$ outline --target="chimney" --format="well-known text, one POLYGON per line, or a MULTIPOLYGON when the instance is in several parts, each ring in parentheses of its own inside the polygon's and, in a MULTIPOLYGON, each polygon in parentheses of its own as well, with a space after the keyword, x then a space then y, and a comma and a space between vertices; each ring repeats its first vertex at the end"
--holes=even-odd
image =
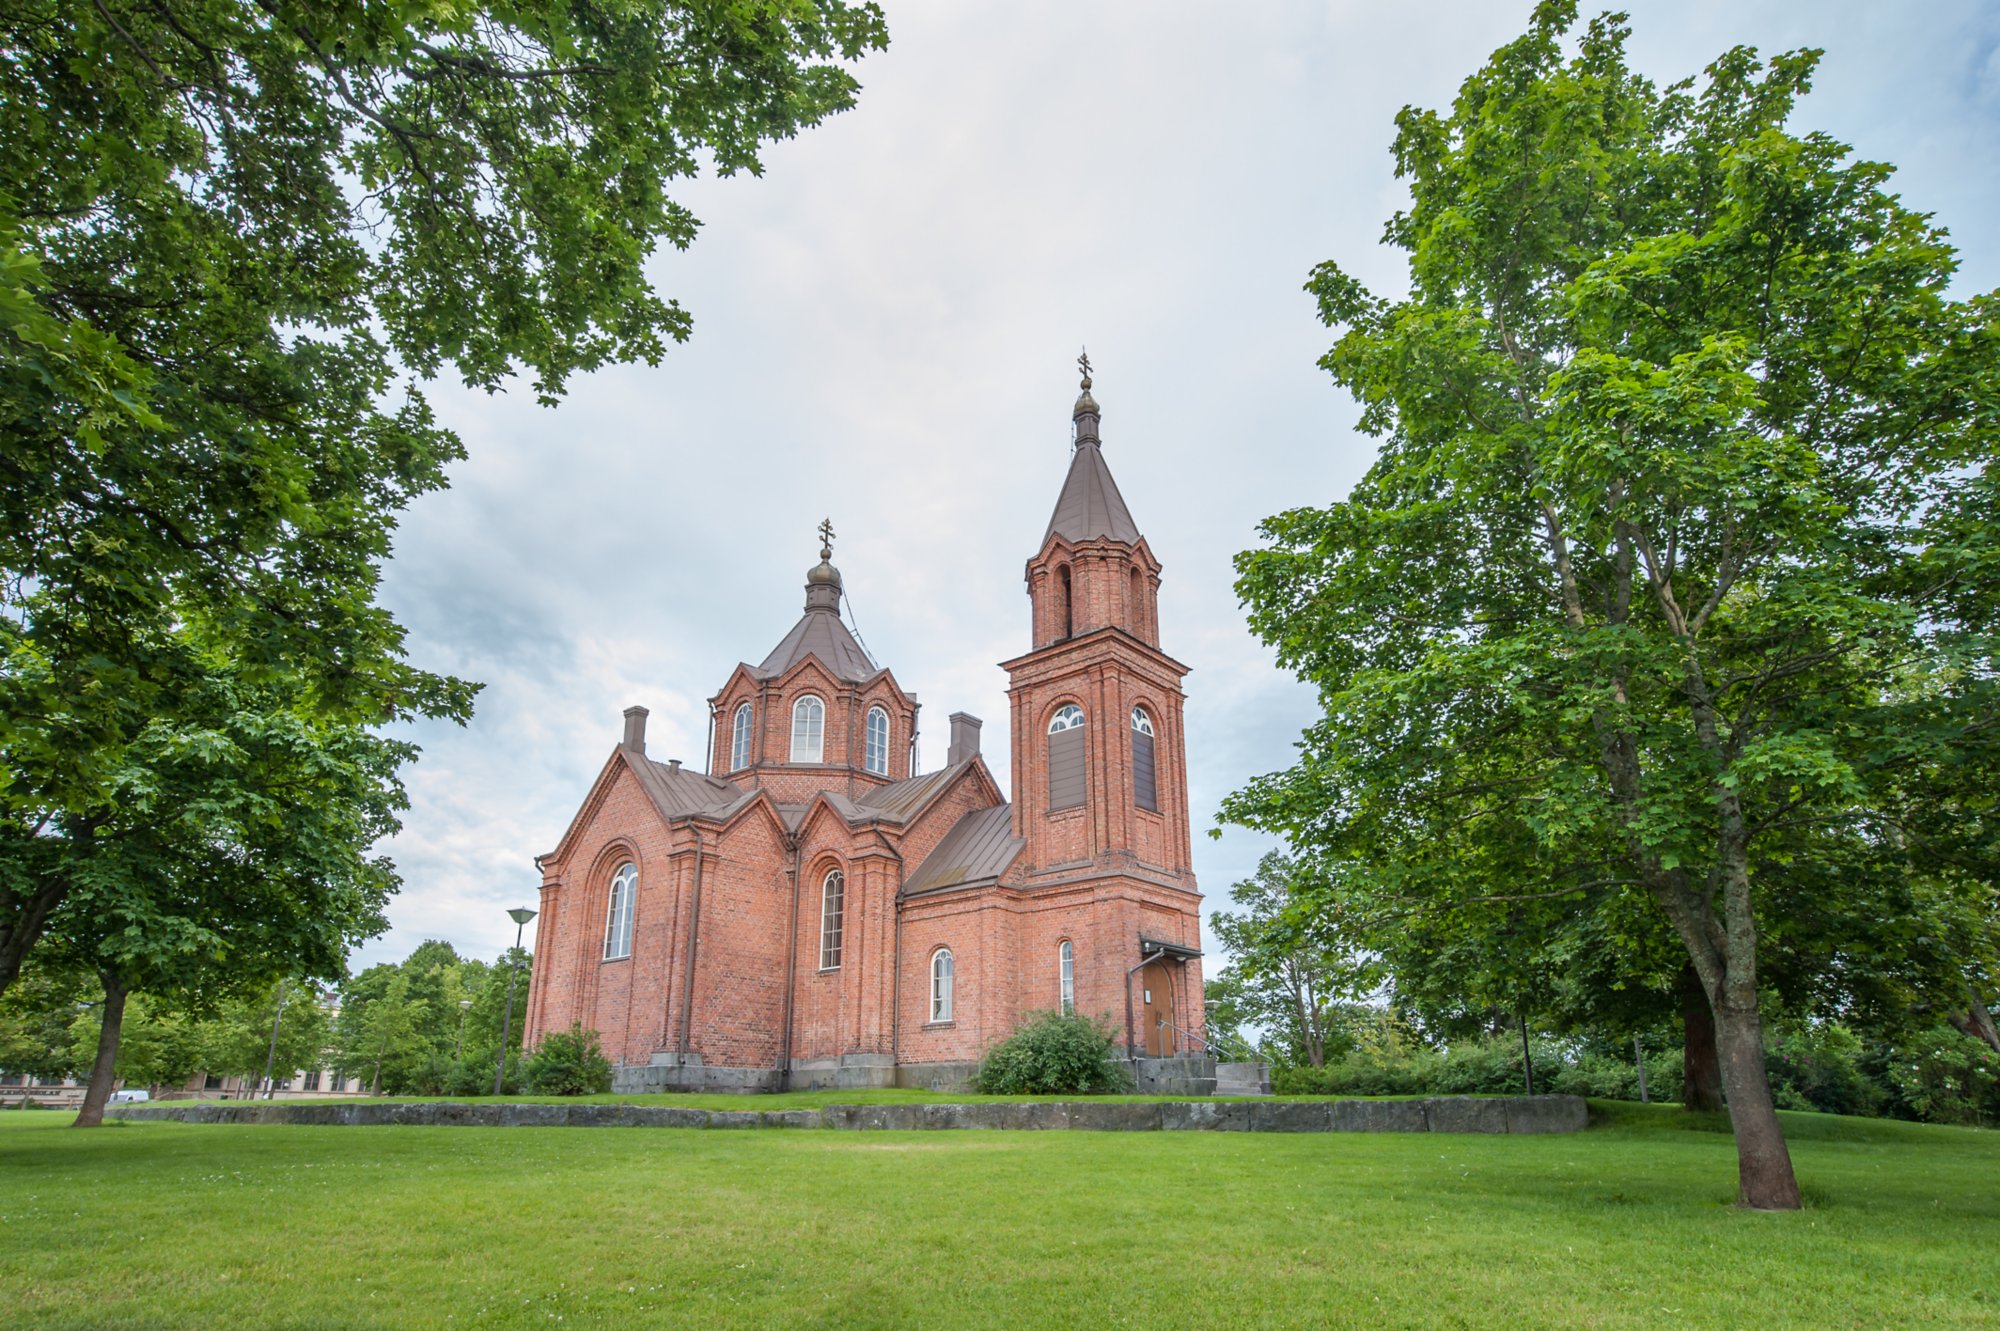
POLYGON ((950 715, 950 739, 947 764, 953 766, 977 756, 980 751, 980 732, 982 724, 981 719, 962 712, 956 712, 950 715))
POLYGON ((646 721, 649 714, 648 709, 642 706, 634 705, 624 710, 625 723, 622 746, 643 755, 645 751, 645 741, 646 721))

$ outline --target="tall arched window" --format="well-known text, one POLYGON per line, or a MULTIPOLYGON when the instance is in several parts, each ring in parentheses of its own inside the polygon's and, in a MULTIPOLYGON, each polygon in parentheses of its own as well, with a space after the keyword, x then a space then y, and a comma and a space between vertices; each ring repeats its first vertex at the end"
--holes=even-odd
POLYGON ((1074 988, 1074 948, 1072 942, 1065 940, 1059 945, 1059 1005, 1062 1015, 1072 1015, 1075 1011, 1074 988))
POLYGON ((630 956, 635 911, 637 872, 634 864, 626 861, 613 874, 609 896, 603 954, 605 960, 621 959, 630 956))
POLYGON ((954 967, 953 956, 949 949, 941 948, 933 954, 931 965, 931 999, 930 1022, 935 1023, 949 1022, 953 1020, 954 981, 954 967))
POLYGON ((828 871, 823 881, 820 970, 838 969, 841 965, 844 913, 844 874, 840 869, 828 871))
POLYGON ((1131 570, 1129 578, 1129 602, 1128 627, 1136 636, 1146 637, 1144 583, 1141 571, 1136 567, 1131 570))
POLYGON ((745 701, 735 711, 732 724, 731 770, 739 770, 749 766, 753 719, 752 703, 745 701))
POLYGON ((823 757, 824 719, 824 705, 816 696, 806 695, 796 701, 793 708, 790 762, 820 763, 823 757))
POLYGON ((1049 809, 1056 810, 1082 806, 1084 800, 1085 761, 1084 730, 1085 715, 1076 704, 1066 704, 1055 713, 1048 726, 1049 744, 1048 755, 1049 809))
POLYGON ((1131 713, 1132 743, 1132 758, 1135 800, 1138 807, 1157 812, 1158 808, 1154 723, 1144 708, 1135 706, 1131 713))
POLYGON ((1072 602, 1072 581, 1069 567, 1066 565, 1058 567, 1056 580, 1057 588, 1056 623, 1060 630, 1060 637, 1066 639, 1072 636, 1073 617, 1072 602))
POLYGON ((886 710, 878 706, 870 709, 866 716, 864 766, 868 772, 880 775, 888 775, 889 745, 889 718, 886 710))

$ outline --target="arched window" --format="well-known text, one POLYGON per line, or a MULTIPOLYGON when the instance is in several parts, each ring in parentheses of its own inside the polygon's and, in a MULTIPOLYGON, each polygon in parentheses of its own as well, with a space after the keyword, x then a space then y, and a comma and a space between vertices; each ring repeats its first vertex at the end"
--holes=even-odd
POLYGON ((933 1024, 953 1021, 954 969, 953 956, 949 949, 941 948, 933 954, 931 962, 931 1001, 930 1020, 933 1024))
POLYGON ((617 869, 611 880, 603 954, 605 961, 630 957, 635 911, 637 873, 635 864, 626 862, 617 869))
POLYGON ((1129 599, 1128 627, 1136 636, 1146 637, 1144 583, 1141 571, 1135 567, 1130 571, 1129 584, 1130 590, 1129 599))
POLYGON ((840 869, 828 871, 823 881, 820 970, 838 969, 841 965, 844 911, 844 874, 840 869))
POLYGON ((806 695, 796 701, 793 708, 790 762, 820 763, 823 757, 824 719, 824 705, 816 696, 806 695))
POLYGON ((873 707, 866 713, 864 767, 869 772, 886 776, 888 772, 889 738, 889 719, 886 710, 880 707, 873 707))
POLYGON ((1059 1005, 1062 1015, 1072 1015, 1075 1011, 1074 988, 1074 948, 1072 942, 1065 940, 1059 945, 1059 1005))
POLYGON ((1068 565, 1058 567, 1057 573, 1057 611, 1056 620, 1060 630, 1060 637, 1065 639, 1072 636, 1073 615, 1072 608, 1072 588, 1071 575, 1068 565))
POLYGON ((1132 759, 1135 801, 1138 807, 1157 812, 1158 808, 1154 723, 1144 708, 1135 706, 1131 713, 1132 743, 1132 759))
POLYGON ((753 718, 752 704, 745 701, 735 711, 732 725, 731 770, 739 770, 749 765, 753 718))
POLYGON ((1052 811, 1081 806, 1084 801, 1085 760, 1084 727, 1085 716, 1081 708, 1074 704, 1066 704, 1055 713, 1048 726, 1049 740, 1048 755, 1049 807, 1052 811))

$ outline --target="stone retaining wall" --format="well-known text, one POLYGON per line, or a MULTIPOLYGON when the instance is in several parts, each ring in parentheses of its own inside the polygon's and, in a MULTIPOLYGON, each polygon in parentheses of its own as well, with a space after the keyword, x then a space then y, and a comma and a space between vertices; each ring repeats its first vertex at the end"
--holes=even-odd
POLYGON ((1505 1098, 1446 1097, 1417 1100, 1073 1102, 841 1105, 818 1109, 721 1111, 687 1107, 590 1104, 469 1104, 448 1102, 328 1104, 226 1104, 214 1102, 113 1106, 106 1115, 121 1119, 213 1123, 337 1125, 750 1128, 826 1128, 860 1130, 984 1129, 1137 1131, 1200 1130, 1275 1132, 1383 1132, 1544 1133, 1578 1131, 1586 1125, 1586 1104, 1579 1096, 1547 1095, 1505 1098))

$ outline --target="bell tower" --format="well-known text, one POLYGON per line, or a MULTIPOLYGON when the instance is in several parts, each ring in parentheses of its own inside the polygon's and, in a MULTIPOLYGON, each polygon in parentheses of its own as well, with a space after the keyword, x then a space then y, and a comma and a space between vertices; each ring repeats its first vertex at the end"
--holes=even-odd
POLYGON ((1010 676, 1013 833, 1025 842, 1022 858, 1030 879, 1053 881, 1127 874, 1192 889, 1181 681, 1188 671, 1159 647, 1157 601, 1161 567, 1134 521, 1103 458, 1099 419, 1087 355, 1080 357, 1081 391, 1074 405, 1070 466, 1040 548, 1026 563, 1026 583, 1031 606, 1031 651, 1003 664, 1010 676))

